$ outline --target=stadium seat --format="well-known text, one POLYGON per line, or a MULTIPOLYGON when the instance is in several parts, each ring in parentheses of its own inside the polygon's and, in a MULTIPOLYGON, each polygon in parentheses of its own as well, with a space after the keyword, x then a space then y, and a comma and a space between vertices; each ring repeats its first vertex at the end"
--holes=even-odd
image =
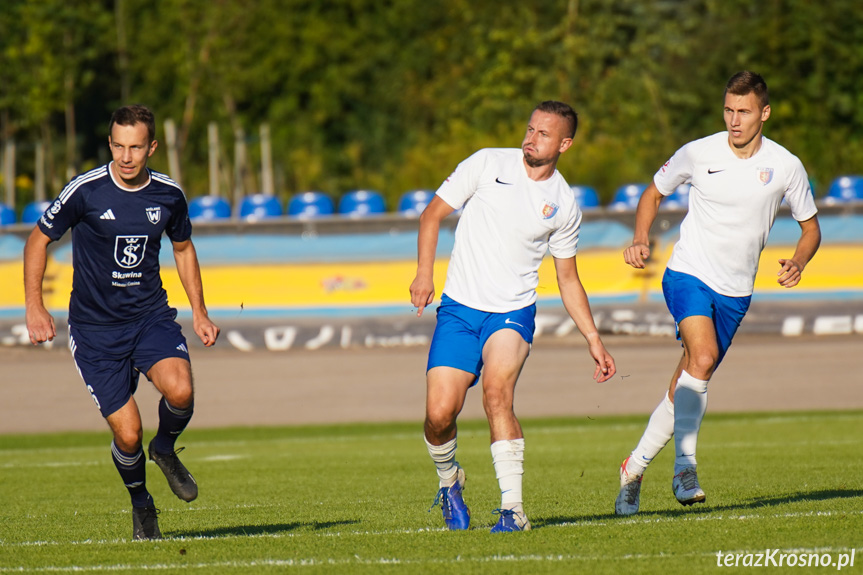
POLYGON ((264 219, 278 217, 282 215, 282 208, 277 198, 274 196, 262 194, 253 194, 243 198, 240 207, 240 217, 248 221, 256 221, 264 219))
POLYGON ((644 184, 626 184, 617 189, 612 202, 609 206, 610 209, 617 211, 628 211, 635 210, 639 201, 641 194, 648 187, 644 184))
POLYGON ((821 204, 827 206, 849 204, 859 202, 863 202, 863 176, 842 176, 835 179, 832 183, 826 196, 821 199, 821 204))
POLYGON ((303 219, 307 219, 331 215, 335 212, 333 202, 329 196, 321 192, 315 191, 306 191, 298 194, 291 198, 288 205, 288 216, 303 219))
POLYGON ((596 209, 600 206, 598 194, 594 188, 587 186, 572 185, 571 188, 575 196, 576 202, 583 211, 587 211, 596 209))
POLYGON ((690 184, 681 184, 669 195, 660 203, 660 210, 684 210, 688 208, 689 198, 690 184))
POLYGON ((16 215, 14 210, 10 207, 5 204, 0 203, 0 226, 9 225, 15 223, 16 219, 16 215))
POLYGON ((434 196, 434 192, 427 190, 413 190, 405 193, 401 196, 398 207, 398 213, 408 217, 419 217, 430 202, 434 196))
POLYGON ((191 200, 189 204, 189 216, 192 221, 211 221, 229 219, 231 211, 230 205, 226 199, 216 196, 207 195, 197 197, 191 200))
POLYGON ((51 206, 51 202, 47 201, 34 201, 34 202, 27 204, 22 211, 21 222, 24 223, 36 223, 47 209, 51 206))
POLYGON ((370 190, 355 190, 349 192, 342 196, 339 205, 339 214, 353 218, 358 218, 371 216, 386 213, 385 203, 383 197, 379 192, 370 190))

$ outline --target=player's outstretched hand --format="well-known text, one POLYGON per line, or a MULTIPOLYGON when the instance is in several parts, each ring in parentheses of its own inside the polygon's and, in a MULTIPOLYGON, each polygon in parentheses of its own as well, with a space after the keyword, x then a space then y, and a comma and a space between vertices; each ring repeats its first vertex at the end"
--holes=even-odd
POLYGON ((27 308, 26 313, 26 322, 29 338, 34 346, 47 341, 52 341, 56 335, 56 330, 53 318, 43 305, 39 307, 27 308))
POLYGON ((589 349, 590 353, 594 360, 596 365, 593 379, 598 383, 604 383, 613 377, 616 372, 616 366, 613 358, 600 341, 591 345, 589 349))
POLYGON ((215 344, 220 333, 220 328, 213 323, 206 314, 201 316, 194 318, 194 330, 206 347, 209 347, 215 344))
POLYGON ((624 259, 626 263, 637 269, 644 269, 646 260, 650 257, 650 247, 645 244, 635 243, 624 250, 624 259))
POLYGON ((781 266, 781 268, 777 275, 778 275, 778 283, 784 287, 789 288, 796 286, 799 282, 802 276, 803 268, 794 261, 790 259, 779 259, 778 261, 781 266))
POLYGON ((422 278, 418 275, 414 280, 410 287, 411 303, 417 310, 417 317, 421 317, 425 307, 431 304, 434 300, 435 291, 432 279, 422 278))

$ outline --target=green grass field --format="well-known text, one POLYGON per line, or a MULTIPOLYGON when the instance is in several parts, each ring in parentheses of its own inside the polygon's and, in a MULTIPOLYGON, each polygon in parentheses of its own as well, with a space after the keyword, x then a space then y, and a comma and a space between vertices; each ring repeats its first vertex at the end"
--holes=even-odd
MULTIPOLYGON (((132 543, 129 498, 111 461, 108 432, 0 437, 0 572, 227 573, 664 573, 752 571, 717 566, 717 552, 817 554, 838 562, 841 554, 855 552, 855 562, 841 572, 863 572, 863 412, 743 415, 707 415, 699 442, 699 476, 708 497, 707 504, 683 509, 670 492, 673 447, 664 451, 645 475, 641 513, 628 519, 613 516, 613 503, 618 490, 617 467, 639 437, 647 417, 526 420, 525 507, 535 529, 527 533, 490 535, 499 494, 491 463, 485 422, 466 422, 460 426, 459 460, 469 475, 464 495, 473 515, 470 532, 445 532, 438 507, 427 513, 438 485, 422 440, 420 425, 399 424, 188 430, 179 443, 188 447, 181 457, 199 481, 200 497, 189 505, 173 497, 156 465, 148 464, 149 487, 162 511, 160 521, 165 541, 132 543)), ((810 568, 770 567, 773 572, 836 572, 837 566, 810 568)))

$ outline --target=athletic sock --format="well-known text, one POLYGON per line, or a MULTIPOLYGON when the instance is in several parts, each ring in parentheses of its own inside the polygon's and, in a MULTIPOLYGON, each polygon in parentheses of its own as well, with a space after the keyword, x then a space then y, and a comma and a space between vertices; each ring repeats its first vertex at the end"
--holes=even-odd
POLYGON ((158 411, 159 415, 159 425, 157 433, 154 439, 154 447, 156 452, 163 454, 167 454, 175 451, 175 443, 177 438, 187 426, 193 414, 194 408, 194 403, 185 409, 180 409, 169 404, 164 397, 160 400, 158 411))
POLYGON ((439 446, 433 445, 424 437, 425 442, 430 456, 436 466, 440 487, 449 487, 455 484, 457 478, 458 466, 455 460, 455 456, 457 447, 457 437, 439 446))
POLYGON ((674 434, 675 438, 676 455, 674 472, 676 474, 686 468, 696 466, 696 452, 697 438, 701 423, 707 408, 707 390, 708 380, 700 380, 693 377, 684 370, 678 380, 674 396, 675 412, 674 434))
POLYGON ((655 409, 650 418, 647 426, 638 444, 627 460, 626 468, 627 474, 642 475, 650 463, 666 445, 674 434, 675 408, 666 391, 663 395, 663 399, 655 409))
POLYGON ((153 500, 146 488, 145 475, 146 458, 142 447, 138 449, 136 453, 127 453, 119 449, 112 440, 111 448, 113 461, 130 495, 133 507, 153 507, 153 500))
POLYGON ((501 509, 511 509, 523 514, 523 496, 522 491, 523 467, 525 443, 523 438, 497 441, 491 444, 491 450, 494 467, 501 491, 501 509))

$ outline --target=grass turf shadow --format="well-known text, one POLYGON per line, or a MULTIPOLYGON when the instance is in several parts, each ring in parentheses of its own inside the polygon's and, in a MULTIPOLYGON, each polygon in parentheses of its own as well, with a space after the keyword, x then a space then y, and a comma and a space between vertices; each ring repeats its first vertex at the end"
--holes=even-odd
POLYGON ((361 522, 357 520, 345 520, 343 521, 311 522, 302 522, 262 525, 251 525, 229 526, 212 529, 200 530, 185 530, 165 532, 165 536, 171 538, 211 538, 235 536, 248 536, 269 535, 295 531, 299 529, 309 529, 316 531, 327 529, 333 527, 354 525, 361 522))

